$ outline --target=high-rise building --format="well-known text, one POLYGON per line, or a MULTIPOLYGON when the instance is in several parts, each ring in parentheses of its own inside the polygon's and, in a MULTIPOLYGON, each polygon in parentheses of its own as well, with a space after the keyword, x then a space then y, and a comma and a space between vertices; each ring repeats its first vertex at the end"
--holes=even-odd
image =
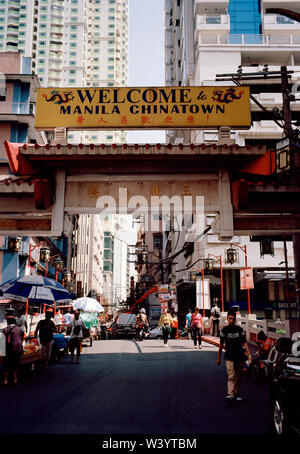
MULTIPOLYGON (((0 0, 0 51, 20 51, 27 57, 32 57, 32 71, 38 75, 43 87, 126 86, 128 81, 129 0, 0 0)), ((126 138, 125 132, 100 132, 94 133, 70 133, 69 140, 75 142, 124 142, 126 138)))
MULTIPOLYGON (((300 2, 295 0, 165 0, 165 70, 166 84, 172 86, 235 85, 231 82, 216 82, 216 74, 236 73, 238 71, 251 72, 279 70, 284 65, 293 72, 291 82, 300 84, 300 23, 278 14, 267 14, 266 9, 272 7, 289 9, 300 13, 300 2)), ((274 241, 274 254, 262 256, 258 242, 250 242, 250 238, 235 236, 231 241, 240 245, 247 244, 248 264, 256 270, 256 287, 266 293, 260 298, 266 302, 283 301, 285 297, 285 282, 284 269, 278 265, 284 263, 283 241, 274 241), (276 270, 277 276, 276 281, 270 277, 271 269, 276 270)), ((251 102, 252 124, 249 130, 230 130, 230 139, 242 146, 261 143, 275 149, 275 142, 283 137, 283 130, 253 102, 251 102)), ((178 292, 183 292, 185 301, 193 302, 194 294, 190 292, 190 301, 188 295, 191 282, 189 272, 195 268, 191 265, 211 254, 224 257, 224 251, 229 245, 219 240, 217 235, 208 235, 204 241, 195 244, 187 258, 182 254, 175 260, 179 263, 174 268, 182 271, 175 274, 182 285, 178 292)), ((282 106, 281 80, 278 78, 260 81, 242 81, 246 85, 250 85, 251 93, 260 103, 270 111, 276 107, 280 113, 282 106)), ((174 143, 211 143, 219 141, 218 130, 168 130, 167 140, 174 143)), ((241 252, 238 264, 234 267, 223 262, 226 302, 238 302, 238 268, 244 264, 244 254, 241 252)), ((186 239, 184 228, 179 238, 175 238, 169 256, 182 247, 186 239)), ((299 102, 291 102, 292 120, 300 124, 300 109, 299 102)), ((293 266, 293 256, 292 243, 288 241, 288 266, 293 266)), ((213 285, 213 296, 220 296, 215 287, 220 285, 220 281, 210 278, 213 285)), ((208 226, 213 221, 214 217, 208 215, 206 221, 208 226)), ((164 239, 164 244, 168 244, 170 236, 164 239)))
MULTIPOLYGON (((300 13, 300 5, 299 1, 243 0, 165 0, 165 21, 166 37, 165 46, 166 64, 165 68, 167 85, 217 85, 216 74, 233 73, 237 71, 239 66, 244 72, 261 71, 266 64, 270 70, 278 70, 282 64, 294 71, 291 79, 295 82, 299 81, 300 75, 300 24, 284 16, 266 13, 266 9, 271 7, 291 9, 300 13)), ((240 145, 245 145, 246 141, 278 139, 282 136, 282 131, 275 122, 258 113, 253 118, 252 128, 244 131, 232 131, 231 136, 240 145)), ((218 141, 218 131, 207 130, 197 131, 174 131, 169 132, 168 137, 171 142, 190 141, 197 143, 218 141)), ((279 84, 273 84, 274 90, 264 90, 262 84, 256 83, 256 88, 252 84, 251 91, 264 106, 270 110, 274 107, 281 108, 282 98, 279 84)), ((297 120, 299 109, 298 103, 291 103, 293 119, 297 120)), ((258 107, 253 104, 252 111, 259 111, 258 107)))

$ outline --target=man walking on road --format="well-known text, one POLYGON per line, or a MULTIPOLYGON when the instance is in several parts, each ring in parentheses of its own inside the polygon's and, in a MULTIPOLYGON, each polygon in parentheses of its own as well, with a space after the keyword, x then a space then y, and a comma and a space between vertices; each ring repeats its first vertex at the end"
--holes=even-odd
POLYGON ((212 321, 212 336, 214 336, 216 329, 217 337, 221 336, 220 335, 220 328, 219 330, 220 318, 221 312, 217 304, 218 303, 214 303, 214 306, 211 311, 212 321))
POLYGON ((74 356, 75 350, 76 348, 77 359, 76 364, 80 364, 80 352, 82 344, 83 332, 83 328, 85 328, 85 324, 83 320, 79 318, 79 312, 75 310, 74 315, 74 319, 70 322, 71 332, 69 344, 69 348, 71 355, 71 359, 70 363, 74 363, 74 356))
POLYGON ((186 315, 185 320, 186 321, 185 328, 187 329, 188 335, 188 339, 191 339, 192 336, 191 331, 191 325, 192 311, 190 308, 189 311, 186 315))
POLYGON ((45 367, 48 368, 49 358, 50 356, 51 346, 53 339, 53 333, 56 333, 57 331, 56 327, 53 321, 51 320, 52 316, 52 311, 47 310, 45 315, 45 319, 40 320, 37 325, 34 336, 35 338, 39 333, 40 342, 42 346, 43 355, 45 356, 45 367))
POLYGON ((244 363, 245 359, 245 349, 248 355, 249 361, 251 361, 251 356, 244 332, 241 327, 236 325, 236 313, 229 309, 227 316, 228 325, 221 330, 219 352, 218 350, 217 364, 220 365, 221 361, 221 356, 222 350, 225 344, 225 356, 227 376, 227 384, 228 394, 226 398, 227 402, 232 402, 234 400, 241 401, 240 389, 244 363))

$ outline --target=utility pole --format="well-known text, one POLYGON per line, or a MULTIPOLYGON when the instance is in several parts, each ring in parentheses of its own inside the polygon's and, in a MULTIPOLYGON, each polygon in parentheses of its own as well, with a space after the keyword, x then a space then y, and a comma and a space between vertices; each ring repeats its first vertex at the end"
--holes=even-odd
POLYGON ((284 119, 283 129, 286 136, 286 137, 290 138, 292 129, 291 126, 291 112, 289 92, 289 85, 287 67, 285 66, 281 66, 281 85, 282 93, 283 109, 282 114, 283 112, 283 121, 284 119))

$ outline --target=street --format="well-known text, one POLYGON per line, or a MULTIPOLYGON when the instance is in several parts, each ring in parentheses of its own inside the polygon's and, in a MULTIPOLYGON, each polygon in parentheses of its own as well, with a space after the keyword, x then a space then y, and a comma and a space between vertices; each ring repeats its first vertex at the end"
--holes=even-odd
POLYGON ((268 386, 264 384, 255 384, 245 375, 242 391, 246 399, 229 408, 226 402, 225 365, 223 361, 219 368, 216 363, 217 350, 215 346, 205 343, 202 350, 195 350, 192 341, 184 340, 170 340, 168 349, 162 348, 162 340, 146 340, 141 343, 129 339, 119 340, 95 341, 92 347, 84 347, 79 365, 69 363, 69 357, 64 357, 58 362, 50 365, 48 370, 44 369, 21 376, 20 383, 16 385, 1 386, 0 396, 1 404, 1 433, 32 434, 242 434, 271 434, 271 419, 268 407, 268 386))

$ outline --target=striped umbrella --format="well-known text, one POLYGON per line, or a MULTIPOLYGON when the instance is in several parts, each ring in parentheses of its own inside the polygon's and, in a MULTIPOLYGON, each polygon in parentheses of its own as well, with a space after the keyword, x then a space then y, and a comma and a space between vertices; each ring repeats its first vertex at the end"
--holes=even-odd
POLYGON ((61 304, 68 303, 72 301, 71 295, 65 287, 55 280, 43 276, 35 275, 30 275, 13 279, 5 283, 0 286, 0 296, 33 305, 50 304, 57 302, 61 304))

